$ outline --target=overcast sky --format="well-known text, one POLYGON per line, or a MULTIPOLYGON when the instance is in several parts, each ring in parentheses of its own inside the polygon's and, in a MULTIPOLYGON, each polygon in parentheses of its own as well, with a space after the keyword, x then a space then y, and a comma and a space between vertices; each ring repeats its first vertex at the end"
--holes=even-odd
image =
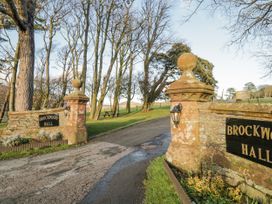
POLYGON ((218 83, 219 90, 218 93, 222 93, 222 90, 225 90, 230 87, 233 87, 237 90, 242 90, 245 83, 252 82, 257 86, 263 84, 272 84, 272 78, 262 78, 264 74, 264 70, 261 65, 261 64, 256 58, 252 57, 253 53, 249 50, 254 50, 254 45, 251 44, 252 49, 237 50, 237 47, 231 47, 227 46, 231 36, 229 34, 223 27, 227 25, 227 21, 224 17, 217 13, 216 15, 210 15, 208 11, 200 10, 197 14, 193 16, 189 22, 184 24, 182 18, 186 12, 184 8, 185 5, 183 0, 178 1, 174 0, 170 15, 171 17, 171 29, 178 39, 184 39, 192 49, 192 52, 200 57, 207 59, 214 64, 214 75, 218 83))

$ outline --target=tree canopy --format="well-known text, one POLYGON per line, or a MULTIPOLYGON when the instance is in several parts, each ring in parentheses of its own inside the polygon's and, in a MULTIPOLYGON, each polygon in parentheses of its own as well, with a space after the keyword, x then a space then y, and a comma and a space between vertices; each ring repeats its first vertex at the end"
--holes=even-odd
MULTIPOLYGON (((144 94, 144 88, 147 88, 149 97, 148 98, 148 103, 150 104, 160 97, 162 92, 166 86, 176 80, 181 73, 177 66, 177 60, 180 55, 184 53, 191 52, 191 48, 187 45, 183 43, 174 43, 167 51, 163 52, 154 53, 150 63, 149 75, 149 79, 148 86, 146 87, 141 77, 139 81, 141 93, 144 94)), ((197 67, 193 71, 195 75, 198 79, 204 83, 214 86, 216 85, 217 81, 214 79, 212 71, 214 66, 208 60, 198 57, 197 67)))

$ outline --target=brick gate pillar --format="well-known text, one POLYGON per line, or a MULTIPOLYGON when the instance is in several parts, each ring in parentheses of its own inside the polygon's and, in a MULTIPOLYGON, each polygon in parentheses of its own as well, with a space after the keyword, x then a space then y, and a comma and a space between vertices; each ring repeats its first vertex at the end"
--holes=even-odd
POLYGON ((64 100, 67 104, 67 108, 68 108, 66 127, 65 126, 64 132, 68 140, 68 144, 75 144, 87 142, 87 130, 85 125, 86 117, 86 105, 89 100, 89 98, 80 91, 81 85, 81 81, 76 79, 72 81, 72 84, 75 90, 70 94, 67 96, 65 96, 64 100))
POLYGON ((171 121, 171 142, 167 151, 166 156, 167 161, 171 163, 180 169, 190 173, 195 173, 199 172, 201 165, 201 152, 200 148, 199 127, 199 107, 200 103, 206 102, 210 100, 214 92, 213 87, 205 84, 196 79, 192 71, 196 67, 197 63, 197 57, 190 53, 185 53, 179 57, 177 64, 179 68, 182 72, 181 78, 170 85, 166 92, 168 96, 169 95, 172 107, 180 103, 182 106, 182 110, 180 116, 180 120, 179 124, 174 125, 173 121, 171 121))

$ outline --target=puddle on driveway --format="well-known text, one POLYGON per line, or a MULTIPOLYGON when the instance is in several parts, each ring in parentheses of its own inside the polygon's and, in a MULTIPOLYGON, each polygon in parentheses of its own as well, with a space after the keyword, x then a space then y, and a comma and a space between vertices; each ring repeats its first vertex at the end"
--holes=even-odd
POLYGON ((112 157, 122 152, 123 150, 123 149, 117 146, 113 147, 112 147, 105 149, 101 150, 100 153, 107 156, 112 157))
POLYGON ((166 152, 170 142, 170 134, 163 134, 161 135, 156 137, 152 140, 150 141, 135 147, 135 151, 129 154, 118 161, 111 167, 107 173, 96 185, 87 195, 80 203, 94 203, 97 198, 98 197, 106 193, 107 193, 107 189, 108 185, 114 176, 115 175, 119 172, 126 168, 135 164, 135 163, 147 160, 150 160, 165 153, 166 152))

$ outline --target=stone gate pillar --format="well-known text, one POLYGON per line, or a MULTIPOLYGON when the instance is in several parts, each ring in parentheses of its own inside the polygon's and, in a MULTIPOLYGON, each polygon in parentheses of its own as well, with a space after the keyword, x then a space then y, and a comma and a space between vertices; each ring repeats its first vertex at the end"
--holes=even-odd
POLYGON ((67 124, 64 131, 68 139, 68 144, 74 144, 83 143, 87 142, 87 130, 85 125, 86 117, 86 105, 89 100, 89 98, 80 91, 81 85, 81 81, 76 79, 72 81, 73 86, 75 90, 72 93, 67 96, 65 96, 64 100, 67 104, 68 111, 67 112, 67 120, 66 124, 67 124))
POLYGON ((176 125, 175 126, 171 120, 171 141, 170 145, 166 154, 166 159, 175 166, 184 171, 191 173, 195 173, 199 172, 201 165, 201 152, 200 148, 199 127, 199 107, 200 103, 206 102, 210 100, 214 92, 213 87, 205 84, 196 79, 192 71, 196 67, 197 63, 197 57, 190 53, 185 53, 179 57, 177 64, 179 68, 182 72, 181 78, 170 85, 166 92, 169 96, 171 101, 171 106, 174 106, 180 103, 182 107, 179 124, 176 125))

